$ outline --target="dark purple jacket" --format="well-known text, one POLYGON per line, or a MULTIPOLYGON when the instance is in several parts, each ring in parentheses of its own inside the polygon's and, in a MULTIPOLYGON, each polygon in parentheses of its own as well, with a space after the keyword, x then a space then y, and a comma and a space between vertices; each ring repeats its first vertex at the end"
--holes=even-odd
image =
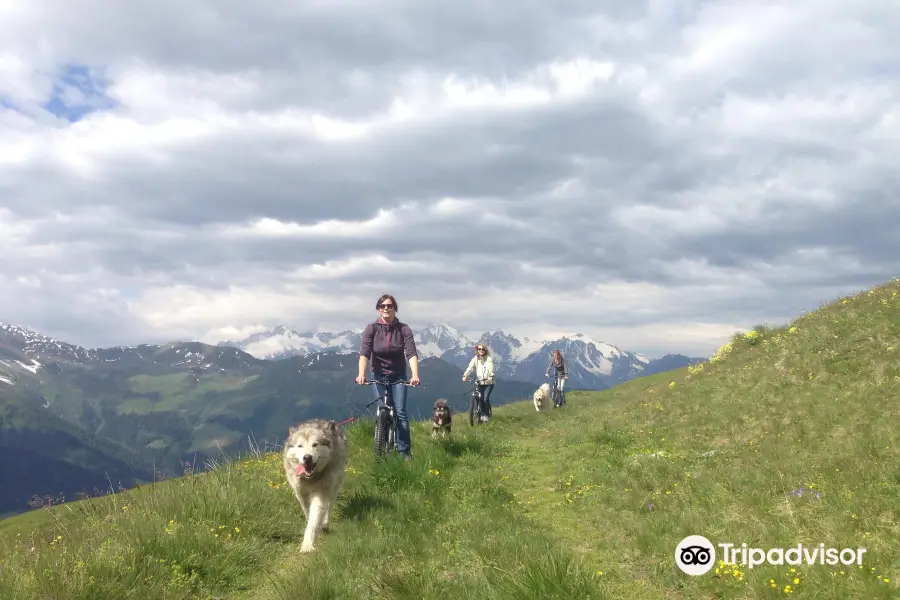
POLYGON ((367 357, 370 361, 373 373, 377 376, 390 375, 398 375, 406 378, 408 359, 418 355, 412 331, 409 326, 396 320, 389 325, 380 319, 367 325, 362 334, 360 355, 367 357))

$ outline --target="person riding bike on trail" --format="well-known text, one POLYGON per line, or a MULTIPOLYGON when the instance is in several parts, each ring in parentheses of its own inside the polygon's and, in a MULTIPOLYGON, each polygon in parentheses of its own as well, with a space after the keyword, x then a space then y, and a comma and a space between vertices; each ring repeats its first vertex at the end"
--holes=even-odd
POLYGON ((480 421, 485 422, 489 421, 492 415, 492 411, 489 399, 490 395, 495 383, 494 376, 494 362, 487 348, 484 344, 477 344, 475 347, 475 353, 462 377, 462 381, 468 381, 468 376, 474 369, 476 384, 483 401, 484 412, 480 417, 480 421))
POLYGON ((559 390, 562 392, 564 387, 564 382, 568 377, 568 372, 566 363, 559 349, 555 349, 552 354, 550 362, 548 365, 545 376, 549 377, 551 369, 555 369, 557 378, 556 382, 559 390))
MULTIPOLYGON (((366 326, 362 334, 359 356, 358 375, 354 381, 364 386, 366 370, 371 360, 373 378, 391 384, 395 415, 396 429, 397 451, 406 461, 411 460, 411 447, 410 428, 407 411, 407 387, 397 383, 407 379, 407 362, 413 375, 409 378, 409 385, 418 386, 420 382, 417 350, 412 331, 408 325, 400 322, 396 315, 399 309, 398 303, 392 295, 383 294, 376 303, 376 308, 379 312, 379 318, 366 326)), ((384 396, 387 386, 379 382, 372 387, 376 398, 384 396)))

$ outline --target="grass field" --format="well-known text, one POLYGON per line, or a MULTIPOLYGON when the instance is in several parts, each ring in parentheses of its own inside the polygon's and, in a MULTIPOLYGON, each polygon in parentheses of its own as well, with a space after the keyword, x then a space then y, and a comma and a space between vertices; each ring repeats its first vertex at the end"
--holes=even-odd
POLYGON ((538 415, 528 402, 496 408, 494 422, 473 431, 458 417, 452 441, 431 441, 426 423, 414 425, 414 462, 371 459, 371 422, 347 428, 354 455, 331 529, 312 556, 297 553, 305 524, 302 512, 286 486, 278 455, 261 454, 221 465, 216 471, 0 521, 0 599, 349 599, 361 598, 576 599, 774 598, 859 599, 900 598, 896 582, 900 565, 900 467, 897 426, 900 395, 900 284, 896 282, 840 300, 781 328, 738 335, 707 364, 635 380, 603 392, 569 393, 567 407, 538 415), (866 548, 861 565, 725 565, 718 547, 715 568, 694 578, 675 568, 675 545, 692 533, 714 541, 761 548, 866 548))

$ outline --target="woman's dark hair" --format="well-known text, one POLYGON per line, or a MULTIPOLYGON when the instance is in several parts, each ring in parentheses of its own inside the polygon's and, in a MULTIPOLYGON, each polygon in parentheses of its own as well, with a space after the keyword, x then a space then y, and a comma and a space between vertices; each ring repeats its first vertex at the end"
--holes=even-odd
POLYGON ((396 300, 392 295, 388 294, 384 294, 380 296, 376 303, 375 308, 378 309, 380 304, 382 304, 385 300, 390 299, 392 302, 394 309, 394 313, 399 312, 399 308, 398 304, 396 300))
POLYGON ((559 349, 555 349, 553 353, 554 362, 557 364, 562 364, 562 362, 563 358, 559 349))

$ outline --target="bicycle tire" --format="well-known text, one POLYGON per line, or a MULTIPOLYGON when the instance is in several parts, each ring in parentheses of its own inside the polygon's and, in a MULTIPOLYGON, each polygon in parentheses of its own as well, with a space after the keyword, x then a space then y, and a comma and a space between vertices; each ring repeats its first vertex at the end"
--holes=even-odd
POLYGON ((477 399, 474 393, 470 397, 469 416, 469 420, 470 426, 474 427, 475 425, 480 423, 480 412, 477 399))
POLYGON ((393 416, 389 414, 387 419, 386 426, 388 433, 388 439, 386 449, 387 452, 391 452, 395 450, 397 446, 397 438, 396 423, 393 416))
POLYGON ((376 422, 374 438, 374 452, 375 456, 381 456, 388 450, 389 422, 390 417, 387 410, 379 410, 376 416, 376 422))

